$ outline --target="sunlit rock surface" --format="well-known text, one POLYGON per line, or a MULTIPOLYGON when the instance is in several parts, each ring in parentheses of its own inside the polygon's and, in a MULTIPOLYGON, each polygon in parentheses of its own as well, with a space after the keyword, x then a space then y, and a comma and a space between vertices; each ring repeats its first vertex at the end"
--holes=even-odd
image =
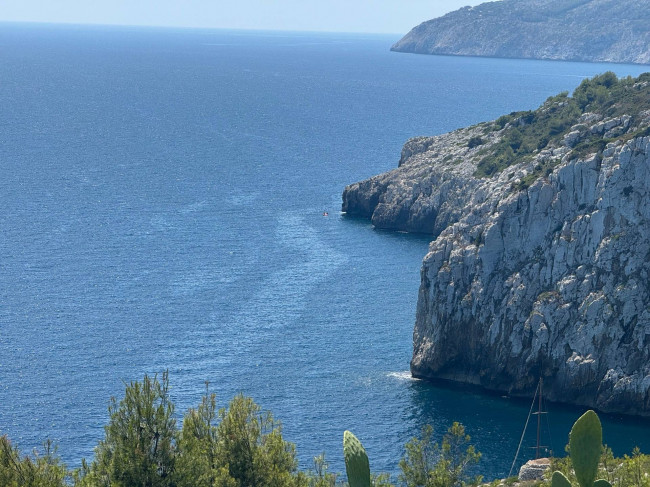
POLYGON ((625 117, 585 112, 557 143, 536 151, 534 155, 487 178, 475 175, 480 161, 518 119, 500 130, 491 122, 436 137, 418 137, 405 143, 398 169, 347 187, 343 196, 343 211, 370 218, 377 227, 428 233, 434 238, 423 261, 414 335, 414 349, 411 367, 414 377, 467 382, 514 395, 531 396, 541 375, 545 378, 545 395, 548 399, 594 407, 603 411, 650 416, 650 131, 650 110, 625 117), (608 134, 601 150, 579 155, 571 148, 590 134, 608 134), (481 145, 468 147, 479 136, 481 145))

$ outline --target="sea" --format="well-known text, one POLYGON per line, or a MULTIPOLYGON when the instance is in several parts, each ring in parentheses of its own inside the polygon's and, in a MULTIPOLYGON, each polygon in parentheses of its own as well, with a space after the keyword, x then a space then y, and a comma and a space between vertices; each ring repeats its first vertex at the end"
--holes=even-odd
MULTIPOLYGON (((403 143, 412 136, 439 134, 515 111, 537 108, 547 97, 574 88, 585 78, 610 70, 623 77, 647 71, 644 66, 401 54, 388 51, 400 35, 241 31, 0 23, 0 429, 26 454, 51 438, 68 467, 78 467, 104 436, 110 397, 121 398, 127 383, 168 371, 178 422, 189 408, 198 406, 207 383, 222 408, 241 391, 282 422, 284 438, 296 444, 301 469, 311 468, 313 456, 324 453, 332 471, 343 472, 342 434, 351 429, 366 446, 373 471, 397 474, 405 443, 431 423, 437 442, 454 420, 462 423, 482 457, 478 470, 489 480, 509 474, 531 403, 467 387, 413 380, 408 373, 420 268, 430 240, 427 236, 375 230, 368 221, 348 218, 340 212, 344 186, 396 167, 403 143)), ((602 414, 605 442, 620 456, 637 445, 650 453, 650 422, 602 414)), ((562 455, 569 429, 583 409, 551 404, 544 418, 544 445, 562 455)), ((524 437, 519 463, 531 457, 535 430, 524 437)))

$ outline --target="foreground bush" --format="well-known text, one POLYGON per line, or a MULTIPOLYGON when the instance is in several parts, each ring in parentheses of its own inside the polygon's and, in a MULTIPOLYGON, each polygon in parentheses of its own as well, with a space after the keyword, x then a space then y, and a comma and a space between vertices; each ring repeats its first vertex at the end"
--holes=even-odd
MULTIPOLYGON (((344 487, 348 485, 329 471, 324 455, 314 458, 313 470, 299 472, 295 446, 282 438, 282 424, 250 399, 240 394, 233 398, 228 407, 217 410, 215 393, 210 393, 206 382, 206 391, 198 407, 186 412, 179 430, 174 414, 175 408, 169 396, 169 376, 165 372, 160 378, 145 376, 142 382, 132 382, 126 385, 124 397, 120 400, 111 397, 109 408, 109 423, 105 427, 105 435, 96 448, 94 460, 90 463, 83 461, 81 468, 71 472, 60 461, 48 442, 43 455, 37 453, 23 458, 6 436, 0 437, 0 487, 185 487, 344 487)), ((466 467, 476 462, 481 455, 472 448, 461 424, 455 422, 445 435, 440 446, 432 442, 432 429, 426 428, 422 439, 413 438, 406 446, 406 454, 400 463, 402 471, 401 484, 407 487, 433 486, 440 487, 457 487, 478 481, 466 476, 466 467)), ((393 487, 389 474, 371 474, 368 470, 367 481, 374 487, 393 487)))
POLYGON ((185 416, 178 443, 179 451, 177 478, 179 486, 240 486, 263 487, 267 486, 288 487, 306 485, 303 477, 297 473, 297 462, 294 444, 282 440, 281 423, 274 421, 270 412, 265 412, 249 398, 239 394, 231 402, 228 409, 222 409, 216 414, 215 396, 206 394, 198 410, 190 410, 185 416))
POLYGON ((156 375, 153 379, 145 375, 143 383, 133 382, 126 387, 124 398, 119 403, 113 396, 109 406, 109 423, 105 428, 105 439, 100 442, 95 451, 95 459, 89 469, 83 473, 82 485, 126 487, 159 487, 174 486, 174 469, 177 453, 175 446, 176 432, 176 422, 173 416, 174 406, 168 395, 169 386, 167 372, 159 383, 156 375))
POLYGON ((406 454, 400 462, 400 468, 402 472, 400 479, 403 485, 410 487, 460 487, 470 485, 476 486, 482 481, 482 476, 474 476, 470 474, 472 466, 477 464, 481 456, 470 443, 470 436, 466 434, 462 424, 454 422, 445 435, 440 445, 432 442, 433 431, 431 426, 424 426, 421 439, 414 438, 406 444, 406 454))
POLYGON ((59 460, 54 451, 50 442, 46 442, 43 454, 35 451, 32 456, 21 457, 19 450, 14 446, 6 436, 0 436, 0 486, 5 487, 63 487, 67 485, 66 480, 70 479, 66 467, 59 460))
MULTIPOLYGON (((96 447, 94 460, 89 464, 83 461, 80 469, 68 471, 49 441, 42 450, 23 457, 6 436, 0 436, 0 487, 346 487, 337 474, 330 473, 324 456, 315 457, 312 470, 299 472, 294 444, 283 440, 281 423, 248 398, 239 393, 226 408, 217 410, 215 396, 207 389, 198 408, 187 411, 179 428, 174 416, 174 405, 169 396, 169 380, 166 372, 161 378, 145 376, 142 382, 127 384, 123 400, 111 399, 109 407, 109 423, 105 428, 105 436, 96 447)), ((400 462, 399 485, 405 487, 464 487, 478 484, 482 478, 472 475, 480 455, 470 443, 470 439, 461 423, 453 423, 439 443, 434 442, 432 428, 426 425, 420 438, 414 438, 405 445, 405 453, 400 462)), ((565 487, 579 484, 594 487, 607 487, 607 482, 613 487, 650 487, 650 457, 635 449, 631 456, 615 459, 610 449, 601 446, 600 424, 595 413, 589 412, 577 422, 572 432, 571 451, 574 460, 586 454, 586 466, 575 468, 570 457, 552 460, 552 468, 563 474, 565 487), (594 456, 600 456, 598 474, 594 474, 594 456)), ((375 487, 394 487, 388 474, 373 474, 363 468, 364 485, 375 487)))
POLYGON ((297 461, 294 445, 283 440, 280 423, 273 420, 271 413, 265 412, 249 398, 239 395, 234 398, 228 407, 217 411, 215 395, 207 391, 197 409, 190 409, 184 417, 182 429, 178 430, 174 416, 174 406, 169 397, 169 380, 166 372, 160 382, 157 377, 145 377, 142 383, 133 382, 126 387, 125 396, 119 403, 112 397, 109 409, 110 420, 105 429, 105 436, 96 449, 94 461, 76 474, 75 484, 86 487, 291 487, 307 486, 307 476, 297 473, 297 461))

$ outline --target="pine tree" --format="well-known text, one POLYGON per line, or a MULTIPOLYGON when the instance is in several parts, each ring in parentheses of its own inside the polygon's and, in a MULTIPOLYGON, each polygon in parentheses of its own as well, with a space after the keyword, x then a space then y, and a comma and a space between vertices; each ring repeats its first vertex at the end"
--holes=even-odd
POLYGON ((173 416, 174 406, 169 397, 168 373, 164 372, 160 382, 156 375, 153 379, 145 375, 143 382, 132 382, 126 386, 124 398, 119 402, 113 397, 109 406, 109 423, 105 428, 105 439, 101 441, 96 449, 95 459, 82 483, 89 485, 107 487, 172 487, 176 451, 175 447, 176 423, 173 416))

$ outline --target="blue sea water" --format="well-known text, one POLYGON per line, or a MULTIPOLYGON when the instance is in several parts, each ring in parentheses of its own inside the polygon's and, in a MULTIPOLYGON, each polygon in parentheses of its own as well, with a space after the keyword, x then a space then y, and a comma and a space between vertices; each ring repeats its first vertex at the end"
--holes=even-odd
MULTIPOLYGON (((0 24, 0 428, 26 452, 51 437, 69 466, 78 466, 103 436, 109 397, 122 395, 125 383, 168 369, 178 416, 199 403, 206 379, 222 406, 241 390, 283 421, 285 437, 296 443, 302 469, 310 466, 310 458, 324 451, 334 470, 342 471, 341 446, 343 429, 354 430, 368 449, 373 470, 395 472, 405 442, 429 422, 440 436, 453 420, 462 421, 483 456, 480 470, 489 478, 507 475, 530 404, 461 387, 444 387, 410 379, 408 372, 420 265, 428 245, 427 237, 377 231, 367 222, 348 219, 338 213, 343 186, 397 166, 401 145, 411 136, 437 134, 516 110, 535 108, 549 96, 576 87, 583 78, 608 70, 627 76, 645 71, 639 66, 408 55, 388 52, 393 36, 0 24)), ((620 455, 639 445, 650 451, 649 422, 604 415, 605 440, 620 455)), ((579 409, 551 406, 549 444, 559 453, 579 409)))

